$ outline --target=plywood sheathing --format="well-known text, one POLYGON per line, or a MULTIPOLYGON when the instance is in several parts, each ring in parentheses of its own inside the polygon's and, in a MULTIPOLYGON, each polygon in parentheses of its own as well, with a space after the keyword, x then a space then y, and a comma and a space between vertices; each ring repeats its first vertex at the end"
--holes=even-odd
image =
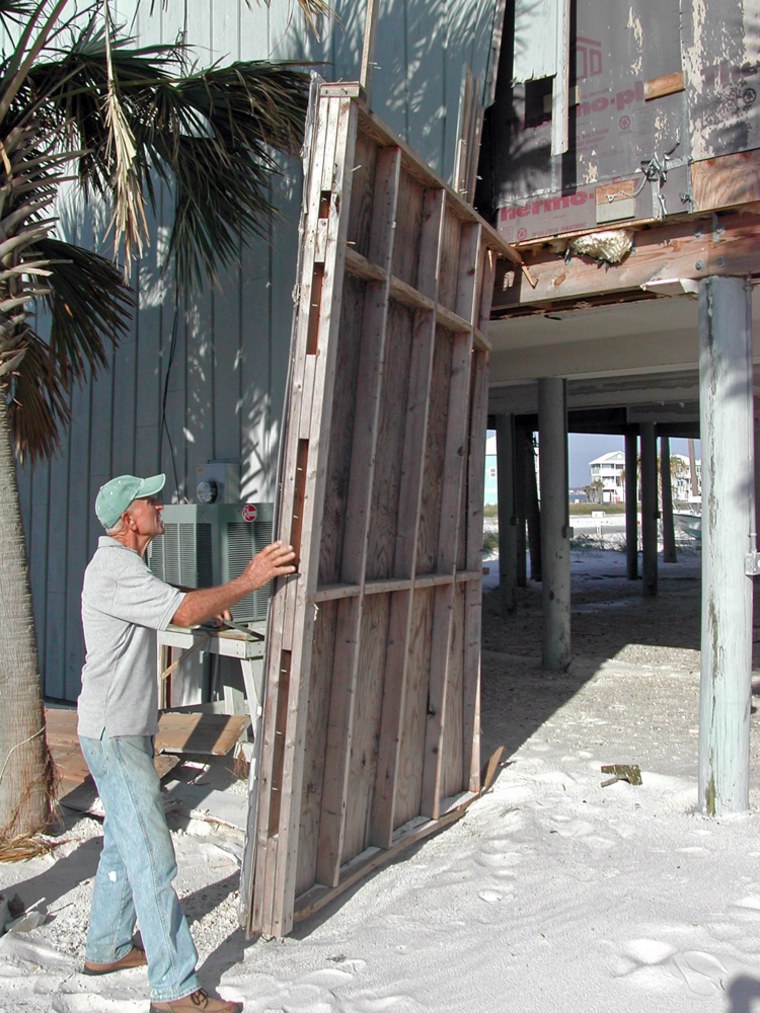
POLYGON ((300 912, 312 911, 405 844, 443 826, 479 792, 479 649, 483 460, 487 405, 488 323, 497 252, 514 257, 497 234, 366 109, 355 86, 326 86, 320 92, 310 140, 300 270, 286 411, 277 536, 294 544, 300 559, 300 575, 279 583, 272 598, 267 644, 265 701, 256 811, 247 843, 242 885, 244 921, 247 931, 282 937, 300 912))

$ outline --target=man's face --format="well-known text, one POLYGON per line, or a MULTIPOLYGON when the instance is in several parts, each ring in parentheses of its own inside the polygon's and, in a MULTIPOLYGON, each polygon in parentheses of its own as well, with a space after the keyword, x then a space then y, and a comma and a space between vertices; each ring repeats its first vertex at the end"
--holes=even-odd
POLYGON ((164 526, 161 514, 164 506, 159 496, 134 499, 127 510, 133 519, 136 526, 136 534, 143 536, 155 537, 164 534, 164 526))

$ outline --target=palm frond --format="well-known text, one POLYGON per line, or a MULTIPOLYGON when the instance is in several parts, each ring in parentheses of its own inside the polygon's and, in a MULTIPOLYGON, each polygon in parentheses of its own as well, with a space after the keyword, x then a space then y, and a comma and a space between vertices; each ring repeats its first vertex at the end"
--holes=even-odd
POLYGON ((9 410, 16 454, 20 460, 28 459, 32 462, 53 456, 60 445, 60 431, 71 419, 67 387, 53 368, 47 344, 33 329, 28 329, 25 354, 19 370, 13 375, 10 392, 9 410))
POLYGON ((116 346, 128 329, 134 307, 134 297, 130 288, 124 283, 122 273, 111 260, 84 248, 49 236, 37 245, 48 266, 44 299, 50 315, 49 353, 58 372, 79 381, 107 364, 107 349, 109 345, 116 346))
MULTIPOLYGON (((0 63, 0 374, 12 385, 12 416, 18 453, 33 458, 50 455, 58 444, 60 427, 68 421, 70 384, 106 364, 109 342, 116 343, 130 319, 130 295, 114 262, 52 239, 49 206, 63 178, 63 163, 70 159, 83 190, 99 196, 113 209, 114 260, 139 248, 144 228, 142 201, 157 211, 159 182, 173 194, 176 210, 165 268, 173 264, 179 286, 196 283, 239 255, 239 241, 261 230, 271 213, 271 179, 279 170, 277 152, 296 153, 301 142, 310 81, 303 65, 249 61, 187 73, 188 52, 181 44, 135 47, 133 40, 121 36, 110 21, 107 0, 83 0, 66 11, 66 0, 0 0, 0 20, 20 14, 20 43, 0 63), (26 315, 30 299, 45 299, 52 326, 47 340, 33 329, 26 315), (86 19, 84 31, 71 12, 86 19)), ((325 0, 297 0, 308 20, 331 11, 325 0)))
POLYGON ((241 232, 245 236, 258 232, 272 212, 268 181, 277 168, 272 149, 292 153, 300 147, 308 95, 308 76, 299 64, 261 61, 238 62, 226 67, 217 66, 188 75, 172 76, 168 70, 181 64, 182 48, 166 46, 129 49, 121 39, 109 49, 101 32, 91 31, 75 52, 65 53, 61 61, 38 65, 27 79, 30 93, 47 95, 49 125, 83 152, 78 159, 78 176, 83 187, 114 203, 115 244, 136 245, 142 209, 129 201, 138 188, 155 211, 154 172, 174 191, 177 215, 169 246, 180 283, 196 283, 205 272, 211 279, 237 248, 228 238, 241 232), (108 119, 109 79, 118 91, 118 133, 131 147, 122 157, 109 139, 115 134, 108 119), (127 164, 129 177, 120 183, 127 164))
POLYGON ((0 259, 0 378, 21 367, 27 343, 28 328, 26 314, 28 304, 45 292, 45 288, 39 281, 47 275, 47 265, 44 255, 40 254, 38 244, 46 238, 52 225, 52 219, 45 216, 56 194, 56 172, 60 169, 61 157, 53 153, 38 151, 35 130, 29 126, 23 129, 16 128, 0 137, 0 259))
POLYGON ((69 395, 73 381, 81 382, 107 364, 109 344, 116 345, 128 326, 133 306, 132 293, 124 284, 120 270, 110 260, 88 250, 51 238, 39 242, 38 250, 47 268, 45 291, 41 293, 50 314, 50 333, 47 339, 23 321, 23 358, 14 371, 11 382, 10 414, 17 457, 34 461, 52 456, 59 447, 61 430, 70 422, 69 395))
POLYGON ((105 102, 105 115, 107 127, 107 145, 106 156, 113 165, 114 213, 112 223, 117 244, 124 236, 125 270, 127 277, 131 272, 131 261, 133 249, 140 255, 143 248, 143 233, 147 231, 140 175, 135 166, 137 152, 133 132, 128 121, 122 102, 118 80, 114 74, 113 57, 113 33, 108 0, 104 0, 106 27, 104 35, 106 45, 107 87, 105 102))
POLYGON ((23 27, 20 38, 8 59, 3 61, 2 76, 0 83, 0 123, 4 120, 14 100, 26 81, 28 73, 56 30, 69 0, 56 0, 51 6, 40 2, 30 15, 28 22, 23 27))

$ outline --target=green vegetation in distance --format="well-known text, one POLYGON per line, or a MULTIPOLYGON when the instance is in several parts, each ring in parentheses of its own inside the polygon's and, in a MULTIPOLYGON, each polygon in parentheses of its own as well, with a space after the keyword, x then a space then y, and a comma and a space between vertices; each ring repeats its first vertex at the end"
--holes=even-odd
MULTIPOLYGON (((575 503, 571 502, 569 505, 569 511, 570 515, 584 516, 590 516, 592 512, 601 511, 606 515, 621 514, 625 514, 625 504, 623 503, 601 505, 588 502, 575 503)), ((498 516, 498 508, 497 504, 484 504, 484 518, 496 519, 498 516)))
POLYGON ((596 504, 588 502, 574 503, 569 503, 569 511, 570 515, 585 516, 589 516, 594 512, 602 512, 606 515, 621 514, 625 513, 625 503, 607 504, 596 504))

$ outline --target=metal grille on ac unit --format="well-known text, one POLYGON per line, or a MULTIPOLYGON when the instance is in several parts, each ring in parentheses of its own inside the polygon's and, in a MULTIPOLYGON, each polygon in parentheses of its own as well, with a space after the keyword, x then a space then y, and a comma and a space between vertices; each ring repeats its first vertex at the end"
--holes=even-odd
MULTIPOLYGON (((242 518, 242 504, 215 503, 211 504, 181 504, 165 506, 162 513, 165 530, 164 536, 156 539, 149 545, 147 557, 150 569, 168 583, 191 588, 215 586, 227 582, 240 574, 252 557, 272 540, 273 504, 255 504, 255 521, 247 522, 242 518)), ((238 622, 260 621, 266 619, 270 590, 268 586, 246 597, 230 609, 233 619, 238 622)))

